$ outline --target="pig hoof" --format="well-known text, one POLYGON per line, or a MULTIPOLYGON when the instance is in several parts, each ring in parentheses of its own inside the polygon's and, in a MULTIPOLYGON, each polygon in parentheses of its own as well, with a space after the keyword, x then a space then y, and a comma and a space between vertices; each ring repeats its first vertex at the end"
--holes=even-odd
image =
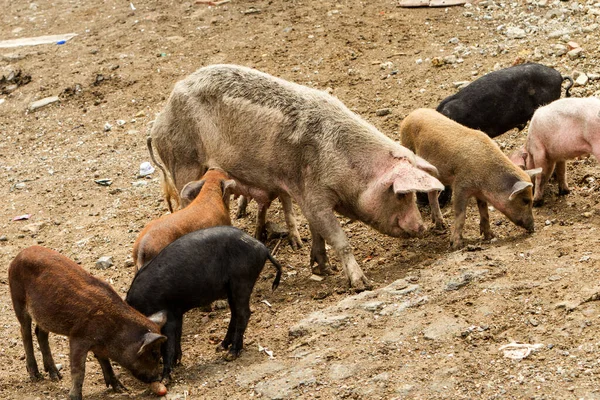
POLYGON ((52 381, 58 381, 62 379, 62 375, 57 371, 49 371, 49 376, 52 381))
POLYGON ((559 196, 569 195, 568 194, 570 193, 570 189, 566 188, 564 189, 559 189, 559 193, 558 191, 559 196))
POLYGON ((225 351, 229 348, 229 345, 223 342, 216 347, 216 352, 220 352, 225 351))
POLYGON ((293 250, 299 250, 303 246, 301 238, 293 235, 290 235, 288 239, 291 247, 292 247, 293 250))
POLYGON ((238 358, 239 354, 238 352, 230 352, 232 351, 225 353, 224 357, 223 357, 225 361, 232 361, 238 358))
POLYGON ((316 275, 323 276, 332 275, 334 274, 333 269, 326 265, 317 265, 312 268, 312 273, 316 275))
POLYGON ((38 372, 34 372, 36 373, 30 374, 30 380, 33 382, 38 382, 43 380, 44 379, 42 374, 38 372))
POLYGON ((451 246, 453 250, 457 250, 463 247, 464 245, 463 241, 461 240, 454 240, 452 241, 451 242, 451 246))
POLYGON ((533 206, 536 207, 540 207, 544 205, 544 200, 542 199, 538 200, 534 200, 533 202, 533 206))

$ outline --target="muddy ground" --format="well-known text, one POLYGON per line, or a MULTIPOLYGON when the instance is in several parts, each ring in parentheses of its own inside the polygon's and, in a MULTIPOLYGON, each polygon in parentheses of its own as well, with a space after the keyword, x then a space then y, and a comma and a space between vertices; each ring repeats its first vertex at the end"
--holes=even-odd
MULTIPOLYGON (((404 9, 394 1, 233 1, 218 6, 186 1, 106 1, 55 0, 20 1, 0 0, 0 40, 73 32, 78 35, 66 43, 0 49, 0 77, 20 70, 32 80, 16 88, 4 88, 0 98, 0 180, 3 193, 0 209, 0 397, 7 399, 66 399, 70 385, 67 339, 51 335, 56 362, 63 364, 64 380, 29 383, 18 325, 10 303, 6 267, 22 248, 36 244, 56 249, 108 282, 124 295, 132 279, 131 250, 134 239, 147 222, 167 212, 161 197, 159 174, 137 178, 140 162, 149 161, 145 140, 149 123, 159 112, 175 82, 203 65, 229 62, 253 67, 295 82, 328 91, 395 140, 403 117, 416 107, 435 107, 443 97, 456 92, 455 82, 468 81, 521 59, 543 62, 570 76, 579 71, 597 77, 598 9, 590 2, 483 2, 469 7, 404 9), (55 95, 61 100, 36 111, 27 110, 33 101, 55 95), (575 40, 585 51, 572 57, 559 50, 575 40), (115 265, 103 270, 95 268, 97 258, 112 255, 115 265), (29 220, 13 221, 14 217, 30 213, 29 220), (378 117, 377 110, 388 108, 391 113, 378 117), (110 187, 95 183, 110 178, 110 187)), ((378 300, 389 283, 411 288, 394 298, 357 308, 337 304, 353 296, 341 272, 320 282, 309 279, 310 234, 305 219, 300 216, 300 231, 307 243, 298 252, 281 242, 276 255, 286 268, 280 289, 271 293, 272 268, 268 264, 255 289, 245 351, 239 359, 227 364, 214 350, 216 341, 226 333, 228 309, 187 314, 183 337, 183 365, 176 370, 168 398, 349 398, 353 399, 426 398, 599 398, 599 252, 598 164, 593 157, 568 163, 572 194, 558 198, 556 184, 551 182, 544 207, 535 210, 536 232, 529 236, 497 211, 490 212, 496 238, 491 243, 480 240, 475 203, 470 205, 465 233, 467 249, 454 252, 449 249, 449 233, 430 233, 419 239, 394 239, 380 234, 360 223, 342 220, 358 260, 378 291, 363 296, 378 300), (506 358, 498 348, 512 341, 543 346, 521 362, 506 358), (317 323, 320 311, 342 317, 317 323), (273 351, 272 360, 260 347, 273 351)), ((129 394, 115 394, 104 387, 100 368, 90 354, 83 391, 85 399, 152 398, 145 386, 117 366, 129 394)), ((526 133, 513 131, 496 138, 505 152, 524 142, 526 133)), ((573 89, 575 97, 595 94, 598 80, 573 89)), ((251 233, 256 209, 251 207, 251 216, 233 223, 251 233)), ((278 202, 270 210, 269 219, 284 224, 278 202)), ((429 210, 422 210, 424 220, 429 221, 429 210)), ((273 250, 278 238, 267 242, 273 250)))

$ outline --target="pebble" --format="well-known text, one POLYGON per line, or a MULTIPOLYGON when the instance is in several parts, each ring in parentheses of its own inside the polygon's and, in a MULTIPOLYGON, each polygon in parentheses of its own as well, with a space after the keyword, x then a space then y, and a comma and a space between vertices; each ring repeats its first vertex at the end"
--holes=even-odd
POLYGON ((7 236, 3 235, 1 235, 0 238, 0 242, 4 242, 8 241, 8 240, 7 236))
POLYGON ((521 39, 526 37, 526 33, 523 29, 516 27, 507 27, 505 34, 508 38, 515 39, 521 39))
POLYGON ((390 108, 384 108, 380 109, 377 109, 376 111, 376 115, 379 116, 385 116, 391 114, 391 112, 392 112, 390 108))
POLYGON ((588 82, 588 77, 585 73, 581 73, 575 80, 575 85, 578 86, 585 86, 588 82))
POLYGON ((34 111, 41 108, 53 103, 57 102, 60 100, 58 96, 51 96, 53 97, 49 97, 39 100, 38 100, 30 104, 29 109, 29 111, 34 111))
POLYGON ((104 128, 103 128, 105 132, 108 132, 112 130, 112 126, 109 122, 105 123, 104 128))
POLYGON ((579 58, 583 52, 583 48, 579 47, 577 48, 576 48, 567 52, 568 57, 573 60, 579 58))
POLYGON ((113 259, 112 256, 102 256, 96 261, 95 266, 97 269, 101 269, 103 270, 109 268, 114 265, 113 259))

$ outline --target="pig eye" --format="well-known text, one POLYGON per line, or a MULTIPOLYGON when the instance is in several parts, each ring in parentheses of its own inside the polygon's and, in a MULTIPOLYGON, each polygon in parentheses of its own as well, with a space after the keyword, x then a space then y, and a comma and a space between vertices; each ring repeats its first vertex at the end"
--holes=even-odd
POLYGON ((530 203, 530 199, 524 198, 523 200, 523 204, 525 205, 529 205, 530 203))

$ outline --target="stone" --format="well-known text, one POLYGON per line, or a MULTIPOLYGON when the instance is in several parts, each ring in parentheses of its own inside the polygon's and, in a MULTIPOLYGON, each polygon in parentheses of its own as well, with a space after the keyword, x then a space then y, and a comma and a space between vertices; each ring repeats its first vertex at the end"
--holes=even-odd
POLYGON ((376 115, 379 116, 385 116, 391 114, 391 112, 392 112, 390 108, 384 108, 380 109, 377 109, 376 111, 376 115))
POLYGON ((521 39, 526 37, 526 33, 523 29, 516 27, 507 27, 505 34, 508 38, 515 39, 521 39))
POLYGON ((588 77, 585 73, 581 73, 575 80, 575 82, 574 82, 576 86, 585 86, 588 82, 588 77))
POLYGON ((3 235, 1 235, 0 238, 0 242, 4 242, 8 241, 8 240, 7 236, 3 235))
POLYGON ((95 266, 98 269, 100 269, 104 270, 114 265, 114 264, 112 256, 102 256, 96 261, 95 266))
POLYGON ((272 361, 268 361, 260 364, 255 364, 243 369, 245 373, 236 375, 236 383, 242 387, 249 388, 256 382, 264 378, 269 375, 272 375, 284 369, 286 367, 282 364, 277 362, 272 361))
POLYGON ((571 50, 576 49, 574 48, 579 48, 580 46, 577 42, 571 41, 570 40, 567 44, 568 49, 571 50))
POLYGON ((333 381, 342 380, 351 377, 356 374, 358 368, 356 364, 346 364, 336 363, 331 366, 329 372, 329 376, 330 380, 335 380, 333 381))
POLYGON ((567 52, 568 57, 573 60, 579 58, 583 52, 583 48, 579 47, 577 48, 576 48, 567 52))
POLYGON ((47 97, 43 99, 35 101, 36 102, 31 103, 29 107, 29 111, 34 111, 56 102, 60 101, 59 97, 57 96, 53 96, 51 97, 47 97))
POLYGON ((46 224, 43 222, 37 222, 39 223, 34 223, 25 225, 19 229, 23 232, 25 232, 33 234, 37 234, 46 224))
POLYGON ((455 81, 457 82, 453 82, 453 87, 461 89, 466 86, 471 82, 469 81, 455 81))

